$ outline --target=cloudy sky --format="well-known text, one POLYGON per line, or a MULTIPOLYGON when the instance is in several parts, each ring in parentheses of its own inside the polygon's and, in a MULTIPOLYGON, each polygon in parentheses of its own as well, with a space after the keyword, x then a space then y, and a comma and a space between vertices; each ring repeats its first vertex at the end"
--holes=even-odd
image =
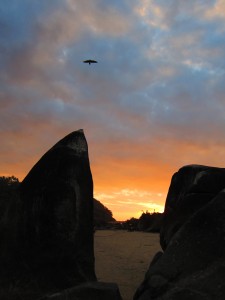
POLYGON ((43 154, 59 140, 72 131, 83 128, 88 142, 95 197, 113 211, 113 216, 119 220, 140 216, 142 211, 162 211, 172 175, 182 166, 188 164, 200 164, 225 167, 225 0, 219 0, 82 0, 1 0, 0 5, 0 176, 16 175, 21 181, 43 154), (90 66, 81 62, 87 58, 96 59, 100 63, 90 66))

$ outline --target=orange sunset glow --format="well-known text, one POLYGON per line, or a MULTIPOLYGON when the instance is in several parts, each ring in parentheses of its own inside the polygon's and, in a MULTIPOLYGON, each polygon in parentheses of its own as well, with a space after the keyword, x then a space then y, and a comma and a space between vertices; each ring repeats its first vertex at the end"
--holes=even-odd
POLYGON ((169 3, 165 1, 103 1, 81 0, 33 1, 21 0, 0 4, 0 17, 2 29, 0 40, 0 147, 0 176, 15 176, 22 180, 37 161, 58 141, 70 132, 83 128, 88 143, 90 164, 94 183, 94 197, 99 200, 112 211, 115 219, 124 220, 133 217, 139 217, 143 211, 163 211, 167 193, 172 175, 181 167, 188 164, 200 164, 212 166, 225 167, 225 66, 224 62, 225 52, 224 43, 225 17, 223 1, 173 1, 169 3), (82 63, 86 59, 93 59, 99 62, 92 65, 82 63))

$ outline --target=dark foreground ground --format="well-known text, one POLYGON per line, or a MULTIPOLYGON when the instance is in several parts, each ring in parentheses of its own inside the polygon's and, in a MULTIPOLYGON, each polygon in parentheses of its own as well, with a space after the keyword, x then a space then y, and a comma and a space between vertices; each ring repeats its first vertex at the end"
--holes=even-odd
POLYGON ((147 270, 151 260, 157 251, 161 250, 159 242, 159 234, 140 232, 129 232, 122 230, 100 230, 95 232, 95 262, 96 274, 99 281, 108 282, 114 282, 118 284, 123 300, 131 300, 137 288, 144 278, 145 273, 147 270))

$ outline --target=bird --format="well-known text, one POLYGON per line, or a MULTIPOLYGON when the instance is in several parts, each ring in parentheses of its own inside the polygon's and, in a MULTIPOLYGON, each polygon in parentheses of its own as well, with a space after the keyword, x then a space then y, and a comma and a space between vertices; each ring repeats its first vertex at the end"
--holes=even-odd
POLYGON ((97 61, 89 59, 90 60, 85 60, 82 62, 87 63, 90 65, 93 63, 99 63, 97 61))

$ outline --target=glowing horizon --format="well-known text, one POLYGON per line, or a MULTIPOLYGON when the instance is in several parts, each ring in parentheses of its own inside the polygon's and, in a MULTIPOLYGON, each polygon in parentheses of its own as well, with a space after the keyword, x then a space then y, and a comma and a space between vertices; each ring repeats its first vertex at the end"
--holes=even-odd
POLYGON ((135 218, 139 218, 143 212, 149 211, 150 213, 157 212, 163 213, 164 209, 164 205, 156 204, 152 198, 163 197, 161 193, 153 195, 152 193, 145 191, 124 189, 122 190, 118 190, 117 192, 100 194, 96 193, 94 198, 95 198, 102 202, 106 207, 112 211, 114 218, 118 221, 122 221, 127 220, 133 217, 135 218))
MULTIPOLYGON (((164 204, 166 197, 166 193, 156 192, 150 192, 149 189, 132 189, 128 187, 120 188, 111 188, 107 187, 105 188, 100 185, 100 189, 95 183, 95 178, 93 178, 94 188, 93 194, 94 198, 98 200, 109 209, 112 211, 114 218, 118 221, 124 221, 133 217, 138 219, 142 213, 147 211, 150 212, 163 212, 164 208, 164 204)), ((19 180, 21 182, 27 174, 18 176, 19 173, 13 172, 14 173, 10 173, 0 174, 0 176, 16 176, 19 180)), ((118 185, 115 182, 114 185, 118 185)))

